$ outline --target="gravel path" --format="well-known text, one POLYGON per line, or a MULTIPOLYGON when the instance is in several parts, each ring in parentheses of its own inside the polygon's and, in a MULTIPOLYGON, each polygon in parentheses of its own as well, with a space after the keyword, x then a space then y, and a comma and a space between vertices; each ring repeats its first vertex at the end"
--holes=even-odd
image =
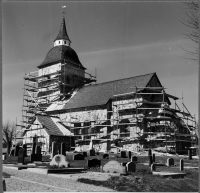
POLYGON ((49 175, 30 172, 27 170, 17 170, 17 168, 11 167, 7 167, 3 166, 3 172, 5 172, 10 175, 11 175, 11 178, 5 178, 6 182, 6 191, 15 192, 21 192, 19 191, 28 192, 73 192, 77 191, 84 192, 107 192, 114 191, 114 190, 99 186, 97 186, 81 183, 74 180, 72 180, 65 178, 60 177, 60 178, 53 176, 49 175))

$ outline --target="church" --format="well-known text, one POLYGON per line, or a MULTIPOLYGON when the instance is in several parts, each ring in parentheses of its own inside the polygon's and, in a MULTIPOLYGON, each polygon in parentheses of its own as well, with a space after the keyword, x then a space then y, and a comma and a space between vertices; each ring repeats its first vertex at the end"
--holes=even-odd
POLYGON ((64 16, 63 16, 58 34, 53 43, 53 48, 50 49, 42 63, 37 66, 38 71, 29 73, 25 75, 25 92, 23 100, 22 120, 24 129, 23 136, 23 144, 30 146, 34 141, 41 146, 43 154, 47 154, 51 153, 51 143, 54 141, 67 141, 68 145, 68 151, 86 151, 92 148, 100 152, 116 152, 120 150, 135 151, 142 151, 149 147, 154 148, 167 147, 174 151, 182 150, 192 146, 194 138, 193 137, 194 125, 189 125, 184 119, 191 119, 195 118, 188 112, 181 111, 179 107, 171 108, 171 100, 177 101, 179 98, 171 95, 166 92, 155 72, 147 74, 101 83, 96 83, 96 77, 87 73, 76 52, 71 46, 72 43, 68 35, 64 16))

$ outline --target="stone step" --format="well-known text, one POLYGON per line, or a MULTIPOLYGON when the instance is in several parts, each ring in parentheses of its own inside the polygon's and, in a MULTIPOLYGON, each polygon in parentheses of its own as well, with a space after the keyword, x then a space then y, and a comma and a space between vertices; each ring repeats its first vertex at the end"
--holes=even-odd
POLYGON ((167 177, 178 178, 185 178, 183 177, 187 174, 185 173, 177 173, 163 172, 152 172, 153 175, 157 175, 167 178, 167 177))
POLYGON ((49 169, 47 170, 47 174, 53 173, 60 174, 67 174, 80 173, 85 171, 88 169, 82 168, 64 168, 62 169, 49 169))

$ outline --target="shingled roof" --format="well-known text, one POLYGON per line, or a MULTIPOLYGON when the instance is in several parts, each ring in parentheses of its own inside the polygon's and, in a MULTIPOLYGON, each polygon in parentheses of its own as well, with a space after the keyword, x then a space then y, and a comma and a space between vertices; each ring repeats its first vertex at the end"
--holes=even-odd
POLYGON ((56 46, 51 49, 47 54, 45 59, 44 60, 38 67, 39 68, 43 68, 47 66, 55 64, 60 62, 65 63, 63 62, 68 62, 74 65, 83 69, 86 69, 81 63, 79 59, 77 54, 76 53, 72 48, 68 46, 60 45, 61 46, 56 46))
MULTIPOLYGON (((157 77, 156 73, 150 73, 152 74, 147 74, 139 76, 124 79, 116 80, 108 82, 86 86, 85 86, 78 90, 78 92, 59 110, 69 109, 73 109, 85 107, 89 107, 96 106, 105 105, 114 95, 123 94, 136 91, 135 90, 135 86, 140 87, 146 87, 150 81, 153 76, 157 77)), ((58 109, 53 109, 56 110, 58 109)))
POLYGON ((58 127, 54 122, 51 117, 39 115, 37 116, 38 120, 43 127, 45 127, 46 131, 49 135, 58 135, 63 136, 63 134, 58 127))

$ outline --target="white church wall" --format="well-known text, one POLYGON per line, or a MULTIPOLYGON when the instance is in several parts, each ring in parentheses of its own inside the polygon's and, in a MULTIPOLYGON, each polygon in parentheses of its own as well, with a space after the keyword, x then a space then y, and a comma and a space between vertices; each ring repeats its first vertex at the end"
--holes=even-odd
MULTIPOLYGON (((31 124, 30 130, 29 132, 28 130, 24 136, 23 143, 24 144, 30 143, 32 148, 33 138, 35 136, 42 136, 36 140, 38 141, 36 142, 40 142, 42 143, 41 150, 45 152, 48 152, 49 150, 49 136, 45 129, 34 130, 35 129, 39 128, 43 128, 42 127, 40 124, 37 119, 36 119, 34 123, 34 124, 38 124, 40 125, 32 125, 31 124), (33 129, 32 131, 31 129, 33 129)), ((28 152, 30 155, 31 150, 30 148, 30 151, 28 152)))

